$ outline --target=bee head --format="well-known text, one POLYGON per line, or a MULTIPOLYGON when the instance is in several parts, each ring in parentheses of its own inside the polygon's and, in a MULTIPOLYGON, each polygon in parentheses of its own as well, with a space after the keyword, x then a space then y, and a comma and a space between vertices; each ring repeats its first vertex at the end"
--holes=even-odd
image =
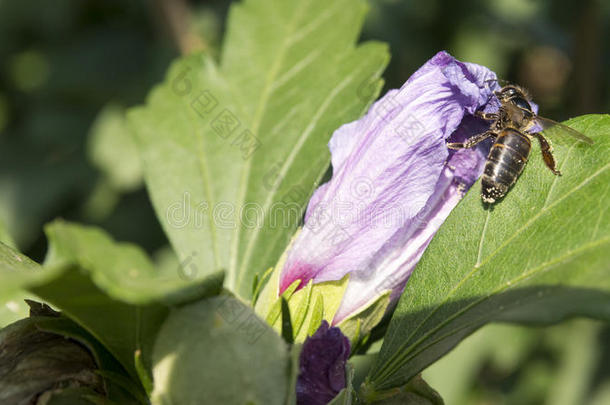
POLYGON ((496 95, 501 102, 510 102, 513 98, 517 97, 527 99, 527 95, 526 95, 524 90, 519 87, 515 85, 506 85, 499 90, 495 92, 496 95))
POLYGON ((523 110, 530 112, 532 112, 532 108, 529 100, 532 100, 526 90, 516 85, 505 85, 501 90, 494 93, 502 104, 510 103, 523 110))

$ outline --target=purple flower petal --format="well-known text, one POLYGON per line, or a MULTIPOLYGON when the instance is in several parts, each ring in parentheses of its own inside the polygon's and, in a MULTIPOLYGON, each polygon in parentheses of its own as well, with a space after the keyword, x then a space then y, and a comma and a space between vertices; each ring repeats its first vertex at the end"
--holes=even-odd
POLYGON ((340 307, 333 319, 333 324, 337 324, 361 308, 365 308, 370 301, 375 299, 382 291, 392 290, 392 301, 398 298, 404 287, 408 278, 435 234, 450 213, 477 178, 482 171, 486 155, 480 151, 476 153, 465 150, 453 152, 436 185, 435 191, 426 204, 425 208, 420 211, 407 230, 401 229, 384 247, 376 256, 378 261, 373 261, 367 270, 352 273, 340 307))
POLYGON ((331 400, 346 386, 345 369, 347 359, 350 353, 350 343, 338 327, 330 327, 324 320, 315 334, 305 340, 299 359, 299 373, 296 386, 297 400, 297 405, 325 405, 331 400))
POLYGON ((340 279, 350 273, 350 279, 340 308, 333 321, 335 325, 387 290, 391 290, 396 297, 404 286, 409 275, 433 236, 449 213, 480 174, 485 160, 487 143, 471 150, 448 151, 446 139, 463 139, 485 130, 485 123, 471 116, 478 110, 494 111, 499 105, 492 91, 498 88, 494 73, 482 66, 457 61, 446 52, 440 52, 413 74, 401 89, 390 91, 375 104, 363 118, 343 126, 334 133, 329 145, 332 156, 333 178, 317 190, 309 203, 304 226, 290 250, 280 276, 280 293, 299 278, 304 286, 312 278, 315 283, 340 279))

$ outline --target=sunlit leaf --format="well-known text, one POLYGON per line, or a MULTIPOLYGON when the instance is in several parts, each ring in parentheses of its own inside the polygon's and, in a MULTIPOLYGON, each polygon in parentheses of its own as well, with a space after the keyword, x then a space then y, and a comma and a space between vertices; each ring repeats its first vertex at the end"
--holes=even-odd
POLYGON ((213 293, 219 289, 219 282, 222 278, 221 273, 208 274, 205 280, 197 280, 197 275, 190 272, 188 265, 159 269, 141 248, 129 243, 117 243, 110 236, 100 229, 59 220, 47 225, 46 230, 50 245, 44 267, 52 268, 62 264, 76 264, 88 271, 96 285, 111 297, 131 303, 140 304, 163 301, 170 303, 183 302, 213 293))
POLYGON ((202 403, 219 404, 284 404, 288 393, 290 366, 290 354, 286 343, 261 319, 250 308, 234 298, 220 296, 183 307, 173 311, 164 324, 156 341, 153 358, 155 388, 151 398, 153 405, 174 405, 202 403))
POLYGON ((190 258, 198 271, 206 273, 223 269, 227 270, 226 285, 243 297, 250 298, 254 274, 260 275, 275 263, 300 221, 305 203, 328 167, 330 158, 326 144, 332 132, 342 124, 357 118, 377 95, 380 87, 379 76, 388 60, 386 47, 375 42, 355 47, 366 9, 364 0, 339 0, 330 2, 323 0, 247 0, 231 7, 220 66, 204 54, 183 58, 172 66, 165 82, 150 94, 147 106, 133 111, 131 117, 143 159, 146 183, 159 219, 181 261, 190 258))
POLYGON ((454 210, 429 247, 408 283, 394 315, 378 360, 370 375, 370 387, 378 390, 400 385, 414 376, 486 322, 499 321, 546 323, 558 321, 570 316, 581 315, 610 320, 610 221, 608 200, 610 196, 610 175, 608 159, 610 146, 610 115, 589 115, 572 120, 566 123, 596 141, 592 147, 579 142, 568 146, 555 145, 555 154, 564 176, 556 177, 543 165, 538 146, 534 145, 530 161, 521 177, 503 201, 487 210, 482 204, 477 183, 458 207, 454 210))
POLYGON ((158 330, 168 313, 170 305, 177 305, 217 293, 222 283, 221 273, 210 274, 206 279, 195 282, 179 277, 179 269, 167 269, 165 273, 160 273, 143 251, 134 245, 116 242, 104 232, 96 228, 56 221, 46 227, 50 247, 45 263, 45 271, 58 268, 62 269, 59 275, 45 283, 28 289, 44 300, 54 305, 83 327, 106 347, 133 377, 138 378, 134 361, 137 350, 141 351, 145 365, 150 368, 150 357, 154 340, 158 330))

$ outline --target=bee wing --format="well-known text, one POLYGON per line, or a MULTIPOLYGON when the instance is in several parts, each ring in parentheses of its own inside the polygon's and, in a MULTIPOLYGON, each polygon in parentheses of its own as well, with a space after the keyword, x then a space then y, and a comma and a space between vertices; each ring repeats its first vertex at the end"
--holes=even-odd
POLYGON ((578 140, 586 143, 591 145, 595 142, 578 131, 570 127, 557 122, 547 118, 536 116, 535 121, 545 130, 549 130, 553 129, 550 135, 552 136, 556 130, 563 134, 566 134, 578 140))

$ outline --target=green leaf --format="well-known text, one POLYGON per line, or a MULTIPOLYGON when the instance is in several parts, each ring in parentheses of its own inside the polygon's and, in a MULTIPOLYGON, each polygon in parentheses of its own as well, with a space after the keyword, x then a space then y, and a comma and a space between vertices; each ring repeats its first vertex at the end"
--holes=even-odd
POLYGON ((280 271, 286 258, 284 254, 268 277, 269 279, 260 293, 255 305, 255 312, 262 317, 279 333, 283 333, 282 322, 282 303, 284 299, 287 301, 294 341, 303 342, 307 336, 313 335, 324 319, 332 325, 332 320, 342 301, 349 279, 347 275, 340 280, 323 282, 315 284, 311 281, 304 287, 296 291, 300 284, 301 280, 295 280, 278 298, 277 293, 279 286, 280 271))
POLYGON ((0 299, 0 328, 10 324, 20 319, 27 317, 29 312, 29 308, 24 299, 34 299, 34 296, 23 291, 19 290, 12 293, 4 293, 0 299))
POLYGON ((555 154, 563 176, 555 178, 543 164, 538 146, 534 144, 530 161, 521 177, 503 201, 487 210, 481 202, 478 182, 447 220, 426 251, 408 283, 395 312, 376 365, 370 375, 369 389, 382 390, 401 385, 455 346, 458 342, 486 323, 492 321, 548 323, 579 315, 610 320, 610 222, 609 218, 610 178, 608 156, 610 145, 610 115, 589 115, 570 120, 567 125, 583 132, 596 142, 593 146, 577 143, 556 147, 555 154))
POLYGON ((88 143, 88 155, 94 166, 100 170, 116 191, 130 191, 140 187, 143 180, 142 166, 139 157, 138 151, 128 126, 124 109, 116 104, 107 104, 98 115, 89 134, 88 143))
POLYGON ((221 278, 211 276, 201 282, 180 281, 177 275, 159 275, 143 252, 134 246, 125 244, 117 244, 99 230, 57 221, 46 228, 50 246, 44 268, 0 242, 0 296, 4 299, 20 295, 21 289, 26 289, 59 308, 99 340, 117 359, 132 377, 137 378, 134 362, 135 352, 141 349, 150 367, 150 355, 155 334, 168 312, 167 304, 177 304, 217 292, 220 288, 221 278))
POLYGON ((184 303, 219 291, 222 281, 222 276, 209 275, 205 280, 195 282, 180 278, 176 269, 161 274, 143 251, 134 245, 115 242, 104 232, 96 228, 56 221, 45 228, 49 241, 49 249, 45 263, 45 271, 58 268, 67 269, 60 275, 45 284, 30 289, 35 294, 59 308, 88 331, 108 349, 134 378, 138 378, 135 362, 136 351, 141 350, 145 364, 150 370, 150 358, 156 333, 169 312, 168 305, 184 303))
POLYGON ((3 298, 14 294, 23 288, 36 283, 43 283, 48 279, 52 278, 57 275, 57 270, 47 269, 43 270, 41 266, 24 255, 23 255, 12 248, 0 242, 0 280, 3 280, 0 284, 0 297, 3 298))
POLYGON ((154 384, 152 380, 152 376, 145 364, 141 350, 136 350, 134 357, 134 362, 136 370, 138 374, 139 380, 140 380, 145 391, 148 396, 151 394, 154 387, 154 384))
POLYGON ((138 150, 128 124, 125 109, 116 103, 108 103, 98 114, 89 132, 87 142, 87 156, 92 165, 100 171, 100 176, 91 192, 82 207, 82 213, 90 222, 101 223, 113 213, 120 201, 122 193, 132 192, 140 188, 143 184, 143 171, 138 150))
POLYGON ((273 267, 271 267, 260 276, 256 274, 253 281, 253 288, 252 297, 251 301, 253 306, 256 305, 261 290, 266 284, 269 280, 273 271, 273 267))
POLYGON ((141 351, 141 360, 146 368, 151 369, 150 355, 156 334, 169 311, 168 305, 178 305, 218 293, 221 287, 222 273, 210 274, 203 280, 191 281, 178 276, 180 269, 171 269, 166 273, 158 272, 144 252, 134 245, 114 242, 107 234, 96 228, 56 221, 45 228, 50 243, 44 270, 62 268, 62 273, 44 284, 29 288, 33 293, 60 309, 89 332, 111 352, 132 377, 137 380, 139 376, 135 362, 136 352, 141 351))
POLYGON ((357 313, 342 321, 338 326, 346 337, 350 337, 352 348, 356 348, 359 342, 367 337, 374 327, 378 325, 382 320, 390 303, 390 298, 391 292, 387 291, 375 299, 361 310, 357 313))
POLYGON ((294 335, 293 328, 290 311, 286 298, 282 297, 280 298, 281 306, 281 334, 283 338, 286 342, 290 344, 294 343, 294 335))
POLYGON ((279 333, 284 333, 282 322, 286 319, 279 315, 289 314, 291 323, 292 335, 295 342, 303 342, 307 336, 313 335, 324 319, 331 324, 334 316, 339 307, 349 280, 349 276, 345 276, 340 280, 323 282, 314 285, 311 281, 307 286, 295 292, 302 281, 296 280, 283 292, 282 296, 277 297, 277 289, 280 271, 276 271, 282 268, 283 259, 281 259, 276 270, 271 275, 268 282, 263 289, 257 302, 255 308, 256 313, 262 317, 279 333), (285 310, 283 305, 284 299, 287 303, 285 310))
POLYGON ((116 242, 103 231, 99 229, 58 220, 45 227, 50 246, 45 263, 45 267, 54 267, 58 265, 75 264, 89 271, 93 282, 108 295, 119 300, 136 304, 147 304, 153 302, 165 301, 169 304, 181 303, 219 292, 222 274, 218 273, 208 274, 204 280, 195 280, 196 274, 185 274, 185 270, 179 267, 160 272, 143 250, 133 244, 116 242))
POLYGON ((312 336, 316 332, 324 318, 324 300, 322 294, 318 294, 314 302, 313 306, 311 310, 311 315, 307 330, 307 335, 312 336))
POLYGON ((300 356, 302 349, 302 344, 294 344, 290 346, 290 375, 287 394, 285 405, 296 405, 297 398, 296 397, 296 386, 298 377, 300 370, 299 364, 300 362, 300 356))
POLYGON ((157 338, 153 355, 155 388, 151 400, 154 405, 174 405, 202 403, 219 404, 284 404, 288 395, 290 364, 290 353, 285 343, 264 321, 255 315, 251 308, 231 297, 225 296, 200 301, 173 311, 164 324, 157 338))
POLYGON ((367 404, 384 405, 444 405, 444 402, 440 395, 424 381, 420 374, 412 378, 406 385, 382 393, 372 392, 363 392, 363 403, 367 404))
POLYGON ((30 299, 34 297, 23 290, 24 288, 35 283, 42 283, 47 279, 55 276, 57 272, 50 270, 43 270, 39 265, 17 251, 7 233, 2 236, 2 226, 0 222, 0 328, 10 324, 20 319, 27 317, 29 312, 29 307, 25 304, 24 299, 30 299))
POLYGON ((155 304, 143 305, 136 305, 123 302, 112 298, 94 284, 88 274, 83 270, 77 267, 68 267, 60 276, 46 284, 31 288, 32 292, 54 306, 61 309, 63 313, 80 325, 95 337, 121 364, 134 379, 138 378, 134 362, 135 351, 140 350, 148 356, 146 365, 150 368, 150 356, 152 352, 152 346, 157 332, 168 313, 168 308, 164 305, 155 304))
POLYGON ((132 111, 130 116, 144 163, 145 179, 158 217, 180 259, 194 257, 193 264, 204 273, 227 269, 226 286, 243 297, 250 298, 253 277, 274 265, 298 225, 306 202, 328 167, 330 157, 326 145, 333 131, 343 124, 358 117, 376 97, 381 85, 380 74, 389 59, 386 47, 378 42, 355 47, 366 9, 364 0, 292 0, 247 0, 231 6, 220 66, 205 55, 189 56, 172 65, 165 82, 150 94, 147 106, 132 111))

